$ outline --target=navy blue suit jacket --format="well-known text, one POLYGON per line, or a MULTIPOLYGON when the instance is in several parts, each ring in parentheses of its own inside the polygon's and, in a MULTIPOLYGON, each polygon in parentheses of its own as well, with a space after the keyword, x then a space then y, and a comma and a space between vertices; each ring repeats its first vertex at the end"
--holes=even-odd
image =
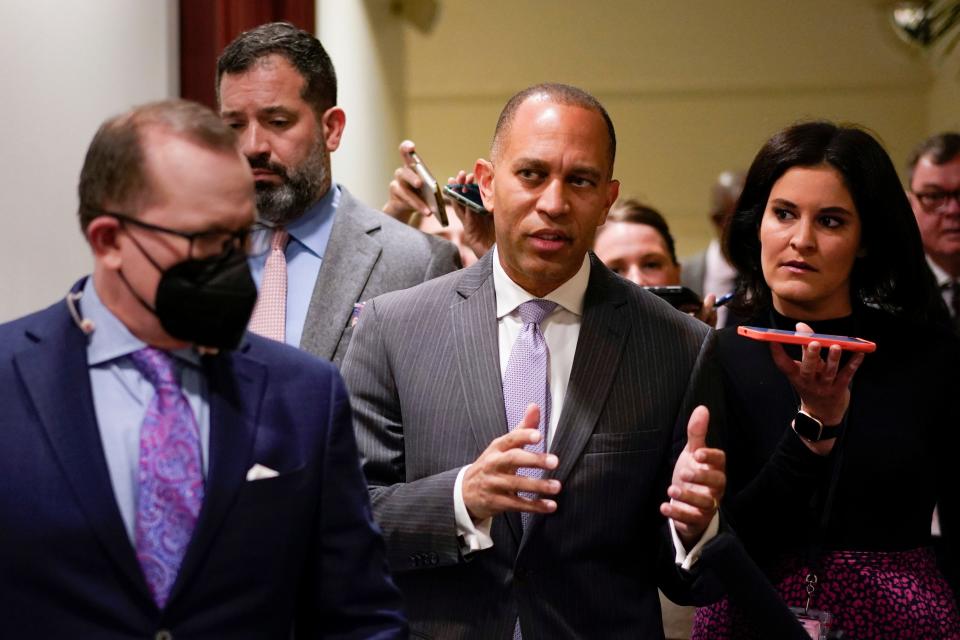
POLYGON ((86 338, 62 303, 0 327, 0 585, 0 637, 146 638, 167 629, 173 638, 390 638, 407 636, 398 593, 388 576, 383 543, 372 518, 352 432, 350 407, 342 380, 330 364, 284 345, 249 335, 237 351, 203 358, 210 403, 210 456, 203 508, 167 607, 161 612, 153 602, 117 507, 96 421, 86 357, 86 338), (245 474, 255 462, 278 471, 278 477, 248 482, 245 474))

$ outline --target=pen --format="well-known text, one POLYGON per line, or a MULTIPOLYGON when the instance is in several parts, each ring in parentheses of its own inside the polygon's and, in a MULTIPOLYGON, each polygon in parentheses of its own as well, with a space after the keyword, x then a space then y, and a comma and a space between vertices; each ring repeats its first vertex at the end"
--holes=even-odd
POLYGON ((716 300, 714 304, 714 308, 718 308, 728 303, 734 296, 734 292, 730 292, 721 296, 716 300))

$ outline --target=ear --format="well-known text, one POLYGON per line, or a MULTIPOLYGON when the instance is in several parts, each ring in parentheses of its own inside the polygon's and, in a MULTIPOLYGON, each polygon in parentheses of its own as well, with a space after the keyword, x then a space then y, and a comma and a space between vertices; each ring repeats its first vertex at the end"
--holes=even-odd
POLYGON ((619 196, 620 184, 618 180, 610 180, 607 185, 607 192, 605 200, 605 208, 599 224, 604 224, 607 218, 608 212, 619 196))
POLYGON ((482 201, 485 208, 492 213, 494 210, 494 166, 490 161, 481 158, 476 161, 474 169, 474 174, 479 187, 482 201))
POLYGON ((321 118, 321 124, 326 147, 329 152, 333 152, 337 150, 340 144, 342 134, 345 127, 345 113, 342 108, 335 106, 326 110, 321 118))
POLYGON ((100 216, 93 219, 89 224, 85 232, 86 238, 93 252, 95 261, 109 269, 115 270, 120 268, 122 261, 119 243, 120 222, 111 216, 100 216))

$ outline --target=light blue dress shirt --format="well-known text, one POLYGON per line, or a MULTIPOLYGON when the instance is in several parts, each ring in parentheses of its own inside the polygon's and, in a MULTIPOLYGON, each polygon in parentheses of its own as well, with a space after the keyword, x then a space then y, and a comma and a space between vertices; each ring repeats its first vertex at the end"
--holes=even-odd
MULTIPOLYGON (((132 334, 103 304, 96 293, 92 277, 87 279, 78 306, 82 317, 93 321, 95 329, 88 338, 87 355, 95 413, 114 493, 128 536, 133 544, 139 485, 138 472, 140 449, 140 427, 156 390, 138 370, 129 355, 147 346, 132 334)), ((181 383, 181 387, 194 413, 200 433, 203 473, 206 478, 209 456, 210 420, 206 381, 201 369, 199 355, 190 348, 172 352, 181 383)))
MULTIPOLYGON (((329 191, 302 216, 285 227, 290 237, 285 253, 287 264, 287 289, 285 327, 285 343, 299 348, 309 306, 323 260, 340 199, 340 190, 334 183, 329 191)), ((268 253, 249 258, 251 272, 259 290, 268 253)))

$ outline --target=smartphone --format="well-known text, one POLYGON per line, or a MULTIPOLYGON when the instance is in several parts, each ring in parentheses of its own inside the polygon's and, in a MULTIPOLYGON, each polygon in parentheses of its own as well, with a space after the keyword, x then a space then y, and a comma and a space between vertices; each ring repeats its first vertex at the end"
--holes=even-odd
POLYGON ((843 350, 858 352, 871 353, 876 350, 876 344, 860 338, 825 334, 809 333, 749 326, 738 326, 737 331, 739 335, 752 339, 761 341, 803 345, 816 341, 826 348, 835 344, 840 346, 843 350))
POLYGON ((662 298, 672 305, 673 307, 686 313, 695 313, 699 312, 702 306, 702 301, 696 293, 687 287, 681 286, 645 286, 644 289, 662 298))
POLYGON ((420 177, 423 184, 419 191, 421 199, 425 202, 432 212, 437 218, 441 225, 445 227, 449 225, 444 199, 439 185, 419 156, 416 152, 410 152, 408 155, 408 164, 417 174, 420 177))
POLYGON ((476 182, 475 183, 459 184, 447 185, 443 187, 444 194, 475 212, 481 214, 489 215, 490 212, 484 207, 480 193, 479 186, 476 182))

